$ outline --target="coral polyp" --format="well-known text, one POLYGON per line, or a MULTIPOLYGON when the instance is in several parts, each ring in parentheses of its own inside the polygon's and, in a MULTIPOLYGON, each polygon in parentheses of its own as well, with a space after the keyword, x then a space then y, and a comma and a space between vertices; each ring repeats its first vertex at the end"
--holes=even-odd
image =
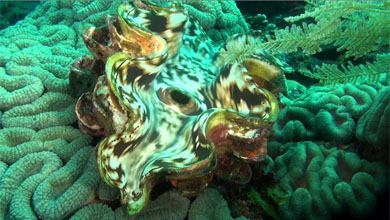
MULTIPOLYGON (((246 162, 263 160, 266 153, 267 134, 278 114, 278 101, 271 92, 259 86, 261 80, 270 81, 282 73, 276 59, 259 52, 245 58, 239 62, 229 62, 218 56, 217 49, 197 25, 189 20, 187 10, 179 3, 135 2, 121 5, 118 10, 118 18, 106 16, 106 26, 98 28, 93 27, 87 30, 83 38, 94 59, 83 57, 84 61, 90 72, 100 75, 93 91, 82 95, 77 104, 76 109, 80 127, 84 132, 94 135, 102 135, 106 137, 97 145, 97 161, 101 177, 110 185, 120 189, 122 204, 126 204, 130 216, 139 212, 146 206, 152 186, 162 179, 170 180, 184 195, 195 195, 205 188, 214 174, 228 180, 245 184, 252 174, 246 162), (226 167, 223 162, 232 161, 229 173, 217 168, 226 167), (241 167, 249 169, 242 169, 243 173, 233 172, 241 167), (192 187, 189 180, 194 181, 192 187)), ((231 39, 229 44, 250 40, 251 36, 242 35, 231 39)), ((84 62, 76 61, 79 66, 84 62)))

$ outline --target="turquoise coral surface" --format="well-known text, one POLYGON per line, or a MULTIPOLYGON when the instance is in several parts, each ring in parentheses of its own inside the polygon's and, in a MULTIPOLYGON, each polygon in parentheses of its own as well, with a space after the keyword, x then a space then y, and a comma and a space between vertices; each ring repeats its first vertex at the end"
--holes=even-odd
MULTIPOLYGON (((70 67, 78 58, 91 55, 84 43, 82 36, 87 28, 105 25, 104 18, 106 14, 117 16, 121 1, 43 1, 36 4, 36 8, 16 23, 12 21, 32 5, 27 5, 13 15, 9 12, 3 13, 5 7, 16 7, 12 4, 1 5, 0 40, 0 219, 172 219, 176 220, 249 219, 338 219, 342 218, 373 219, 388 219, 389 167, 389 124, 390 104, 389 67, 389 24, 382 21, 382 14, 389 11, 389 3, 327 3, 315 2, 306 4, 301 17, 288 18, 289 22, 311 17, 317 26, 304 26, 302 35, 298 27, 275 30, 275 24, 260 26, 273 28, 262 32, 269 34, 276 34, 279 38, 261 36, 260 31, 253 30, 237 6, 252 3, 208 1, 183 1, 184 6, 188 11, 191 21, 200 25, 208 37, 196 40, 213 41, 213 55, 233 35, 255 31, 258 42, 234 42, 220 51, 219 55, 233 64, 254 54, 252 48, 261 47, 291 65, 294 72, 289 71, 275 84, 262 84, 277 94, 280 109, 278 118, 270 129, 273 133, 269 138, 267 154, 262 162, 249 163, 250 172, 246 165, 238 166, 243 173, 233 169, 236 176, 251 173, 251 179, 244 184, 230 183, 216 172, 214 179, 202 193, 187 199, 167 182, 156 186, 144 210, 132 217, 120 202, 121 194, 119 190, 106 184, 101 177, 96 161, 95 146, 101 139, 85 134, 79 129, 75 107, 80 94, 92 89, 95 79, 93 75, 83 75, 80 81, 69 79, 70 67), (311 77, 316 71, 307 72, 319 59, 313 55, 329 48, 331 44, 343 54, 347 50, 347 55, 340 55, 332 65, 341 64, 341 70, 349 74, 346 67, 353 61, 357 68, 351 70, 349 80, 339 79, 340 71, 334 76, 335 70, 324 65, 317 69, 318 77, 311 77), (351 37, 337 40, 337 33, 327 30, 324 35, 312 35, 316 31, 326 26, 327 22, 340 25, 340 31, 347 31, 345 36, 351 37), (297 72, 315 79, 331 80, 333 85, 324 86, 305 78, 296 77, 297 72), (355 40, 353 30, 362 32, 364 28, 368 29, 366 36, 369 42, 355 40), (326 21, 324 17, 343 7, 343 14, 334 14, 334 19, 326 21), (367 46, 361 50, 356 47, 357 43, 367 46), (383 28, 374 30, 373 23, 383 28), (348 59, 355 56, 361 60, 348 59), (372 78, 362 79, 371 74, 372 78), (312 37, 308 42, 304 37, 312 37)), ((206 53, 198 60, 211 59, 206 53)), ((190 59, 200 55, 190 54, 190 59)))

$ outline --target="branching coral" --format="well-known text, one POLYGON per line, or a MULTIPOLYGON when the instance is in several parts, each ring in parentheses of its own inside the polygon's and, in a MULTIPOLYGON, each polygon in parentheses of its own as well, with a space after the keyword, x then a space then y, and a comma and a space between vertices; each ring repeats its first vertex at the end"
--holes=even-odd
POLYGON ((268 41, 272 48, 286 50, 288 48, 295 49, 299 47, 308 54, 312 54, 321 50, 320 45, 333 43, 337 47, 339 51, 346 49, 346 55, 349 56, 359 57, 371 51, 378 51, 381 47, 390 43, 388 39, 390 35, 390 24, 386 18, 390 10, 383 2, 359 2, 337 1, 317 2, 313 1, 309 4, 313 6, 306 9, 305 13, 298 16, 285 18, 289 22, 295 22, 307 18, 314 18, 316 24, 309 24, 303 23, 301 28, 294 25, 289 31, 287 29, 276 34, 276 39, 268 41))
POLYGON ((305 13, 297 16, 285 18, 287 22, 295 22, 312 17, 313 22, 308 24, 304 21, 300 27, 294 24, 290 27, 275 30, 274 36, 266 35, 266 39, 263 43, 259 38, 253 41, 248 41, 243 47, 225 51, 226 56, 233 55, 239 53, 243 56, 251 55, 259 48, 274 54, 281 52, 288 53, 296 52, 299 50, 306 54, 314 54, 320 52, 325 45, 334 45, 340 52, 345 51, 345 58, 352 57, 358 58, 368 54, 370 52, 376 52, 381 53, 373 63, 369 62, 363 65, 354 66, 350 63, 341 66, 341 70, 335 65, 324 64, 313 73, 306 69, 300 70, 303 74, 309 77, 317 79, 323 84, 330 84, 356 82, 364 78, 372 82, 377 82, 380 76, 386 75, 387 81, 390 75, 388 71, 389 67, 389 54, 381 51, 390 45, 390 21, 389 23, 386 15, 390 13, 390 9, 384 2, 374 1, 311 1, 307 7, 305 13))
POLYGON ((364 64, 354 65, 350 62, 346 65, 342 65, 340 70, 340 67, 334 64, 324 64, 316 68, 314 72, 312 72, 306 69, 301 69, 300 72, 304 75, 319 80, 320 84, 325 85, 333 85, 339 83, 354 83, 364 81, 372 82, 375 83, 383 81, 382 75, 384 75, 387 82, 389 81, 390 75, 388 71, 390 68, 390 52, 385 54, 377 54, 375 62, 367 62, 364 64))

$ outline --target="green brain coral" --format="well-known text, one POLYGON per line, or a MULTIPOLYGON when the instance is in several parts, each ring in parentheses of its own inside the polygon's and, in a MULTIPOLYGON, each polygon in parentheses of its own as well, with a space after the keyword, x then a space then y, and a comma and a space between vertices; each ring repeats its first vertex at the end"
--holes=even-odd
POLYGON ((280 112, 277 122, 274 125, 276 140, 285 143, 290 141, 309 140, 324 140, 338 144, 346 144, 354 141, 356 126, 357 122, 362 115, 369 110, 378 92, 375 87, 367 85, 359 85, 345 84, 347 85, 327 86, 320 87, 314 86, 308 89, 298 98, 291 100, 283 99, 287 104, 280 112))
POLYGON ((275 167, 276 177, 281 180, 279 184, 285 191, 290 198, 285 202, 279 205, 279 212, 283 219, 330 219, 332 215, 340 213, 346 208, 352 216, 359 217, 363 217, 372 213, 376 206, 376 197, 385 191, 388 186, 388 167, 384 164, 377 162, 370 162, 360 158, 357 154, 340 150, 334 147, 330 148, 308 141, 307 142, 293 143, 284 145, 289 148, 281 155, 276 157, 275 162, 275 167))

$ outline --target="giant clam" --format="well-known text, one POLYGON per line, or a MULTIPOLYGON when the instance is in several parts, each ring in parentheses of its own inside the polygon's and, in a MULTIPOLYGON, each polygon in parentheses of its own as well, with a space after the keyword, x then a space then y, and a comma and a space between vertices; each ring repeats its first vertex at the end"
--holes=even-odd
MULTIPOLYGON (((264 160, 268 130, 277 117, 278 111, 278 101, 270 91, 259 86, 259 80, 269 81, 281 74, 277 59, 260 52, 247 57, 241 62, 225 63, 219 57, 215 47, 202 32, 200 28, 189 18, 186 10, 180 3, 164 2, 160 3, 135 1, 119 6, 117 18, 106 16, 106 26, 99 28, 94 27, 87 30, 83 38, 94 59, 86 57, 77 60, 72 68, 72 72, 88 71, 100 75, 93 91, 84 94, 79 98, 76 108, 80 128, 85 132, 94 135, 106 136, 97 146, 97 161, 101 176, 110 185, 120 189, 122 203, 126 205, 129 215, 137 214, 147 203, 151 189, 155 183, 162 179, 168 180, 185 195, 195 195, 207 186, 214 174, 224 179, 243 184, 247 183, 252 175, 247 162, 264 160)), ((249 40, 249 34, 232 38, 229 43, 249 40)))

